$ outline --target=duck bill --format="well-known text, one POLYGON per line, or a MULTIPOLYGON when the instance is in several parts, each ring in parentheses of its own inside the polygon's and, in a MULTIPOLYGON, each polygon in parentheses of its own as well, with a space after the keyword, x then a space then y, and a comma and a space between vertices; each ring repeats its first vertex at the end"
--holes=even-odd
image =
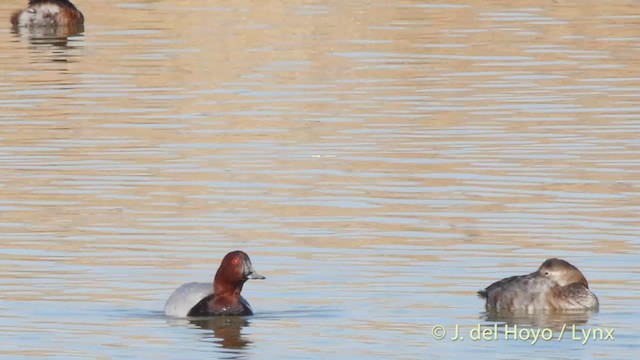
POLYGON ((262 275, 256 272, 253 268, 251 263, 246 261, 244 269, 244 277, 247 279, 265 279, 265 276, 262 275))
POLYGON ((266 277, 256 272, 251 272, 253 273, 249 274, 247 278, 250 279, 266 279, 266 277))

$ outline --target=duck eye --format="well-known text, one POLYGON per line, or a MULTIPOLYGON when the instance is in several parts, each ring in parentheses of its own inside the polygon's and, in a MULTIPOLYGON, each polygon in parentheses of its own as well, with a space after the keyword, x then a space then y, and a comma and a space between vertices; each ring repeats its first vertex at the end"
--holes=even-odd
POLYGON ((235 258, 232 260, 232 264, 237 265, 239 263, 239 259, 237 258, 235 258))
POLYGON ((549 271, 545 271, 544 274, 545 276, 549 276, 550 275, 549 271))

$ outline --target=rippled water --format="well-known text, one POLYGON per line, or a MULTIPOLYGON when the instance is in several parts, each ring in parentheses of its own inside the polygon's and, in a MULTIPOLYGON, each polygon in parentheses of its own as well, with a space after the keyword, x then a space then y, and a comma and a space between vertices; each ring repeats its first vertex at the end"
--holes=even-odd
MULTIPOLYGON (((33 33, 0 28, 0 275, 0 351, 2 358, 30 357, 87 358, 396 358, 400 359, 445 358, 632 358, 639 354, 640 248, 640 19, 636 0, 581 3, 558 1, 424 3, 419 1, 347 2, 104 1, 75 0, 88 19, 83 33, 33 33), (600 313, 526 320, 521 329, 553 331, 553 340, 503 339, 523 319, 496 319, 487 315, 475 291, 505 276, 529 273, 548 257, 564 257, 583 271, 601 302, 600 313), (267 280, 246 283, 244 293, 257 314, 249 318, 192 321, 165 318, 161 310, 168 295, 182 283, 210 281, 226 251, 244 249, 267 280), (577 329, 613 329, 614 340, 593 339, 584 345, 567 333, 558 341, 563 324, 577 324, 577 329), (496 330, 498 339, 451 341, 456 325, 465 336, 479 327, 496 330), (438 325, 448 331, 444 341, 433 338, 438 325)), ((0 16, 6 18, 25 1, 0 3, 0 16)))

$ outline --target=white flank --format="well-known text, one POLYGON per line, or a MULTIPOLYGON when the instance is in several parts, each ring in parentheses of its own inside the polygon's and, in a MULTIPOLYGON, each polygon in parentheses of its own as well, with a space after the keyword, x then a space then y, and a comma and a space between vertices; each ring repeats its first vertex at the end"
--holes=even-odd
POLYGON ((33 7, 29 8, 21 13, 18 19, 18 26, 47 26, 56 25, 56 22, 52 19, 57 19, 57 15, 60 13, 60 7, 55 4, 46 3, 42 4, 38 4, 33 7))
POLYGON ((213 293, 213 287, 211 283, 197 283, 193 282, 182 285, 173 292, 166 302, 164 311, 166 316, 175 317, 186 317, 191 308, 197 304, 201 300, 205 297, 213 293))

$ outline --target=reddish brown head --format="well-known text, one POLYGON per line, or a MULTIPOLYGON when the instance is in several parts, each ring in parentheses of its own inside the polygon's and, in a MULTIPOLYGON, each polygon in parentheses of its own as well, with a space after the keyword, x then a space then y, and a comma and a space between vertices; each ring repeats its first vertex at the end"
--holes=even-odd
POLYGON ((223 259, 214 279, 214 294, 218 295, 227 294, 235 294, 239 295, 242 289, 243 284, 249 279, 265 279, 265 277, 257 273, 253 268, 252 264, 248 255, 241 251, 234 251, 227 254, 223 259))
POLYGON ((62 6, 70 7, 74 9, 76 9, 76 7, 72 4, 70 0, 29 0, 28 4, 31 6, 38 4, 47 4, 45 3, 56 4, 62 6))
POLYGON ((84 22, 84 15, 68 0, 29 0, 29 5, 27 9, 14 12, 10 19, 11 23, 15 26, 22 27, 52 27, 81 26, 84 22))
POLYGON ((568 262, 561 259, 553 258, 545 261, 539 268, 538 272, 540 276, 546 277, 557 282, 560 286, 564 286, 575 283, 581 283, 587 288, 589 287, 588 282, 580 270, 568 262))

